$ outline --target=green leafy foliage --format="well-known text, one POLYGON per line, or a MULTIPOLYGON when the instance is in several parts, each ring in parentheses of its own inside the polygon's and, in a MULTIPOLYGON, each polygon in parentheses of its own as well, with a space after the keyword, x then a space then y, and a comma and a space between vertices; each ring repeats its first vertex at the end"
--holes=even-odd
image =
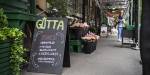
POLYGON ((13 75, 21 75, 21 69, 20 69, 22 64, 25 62, 27 61, 24 59, 24 53, 26 50, 27 49, 23 48, 23 41, 24 33, 20 30, 17 28, 9 28, 7 27, 8 23, 7 18, 4 14, 2 9, 0 9, 0 41, 11 40, 12 43, 11 48, 11 55, 10 60, 11 58, 10 62, 11 64, 11 68, 13 75))
POLYGON ((67 5, 68 7, 67 2, 66 0, 47 0, 50 5, 49 11, 50 10, 52 10, 54 8, 58 9, 58 11, 59 15, 64 16, 66 16, 68 14, 67 11, 67 5))
POLYGON ((98 31, 96 27, 91 27, 89 30, 94 33, 97 33, 98 31))
POLYGON ((6 27, 8 24, 7 18, 6 15, 4 15, 3 9, 0 9, 0 28, 6 27))

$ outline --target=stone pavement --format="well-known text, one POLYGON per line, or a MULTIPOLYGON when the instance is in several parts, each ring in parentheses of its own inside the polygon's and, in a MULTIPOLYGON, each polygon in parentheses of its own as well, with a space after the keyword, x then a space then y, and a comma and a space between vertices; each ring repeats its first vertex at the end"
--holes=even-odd
MULTIPOLYGON (((97 50, 95 52, 91 54, 75 53, 71 53, 71 68, 65 68, 62 75, 142 75, 142 67, 139 62, 140 60, 140 52, 138 50, 134 50, 127 48, 121 48, 119 47, 121 43, 117 42, 116 40, 111 38, 112 39, 107 38, 103 38, 101 39, 100 39, 97 46, 97 50)), ((24 74, 22 75, 52 75, 50 74, 42 74, 38 73, 24 72, 24 74)))

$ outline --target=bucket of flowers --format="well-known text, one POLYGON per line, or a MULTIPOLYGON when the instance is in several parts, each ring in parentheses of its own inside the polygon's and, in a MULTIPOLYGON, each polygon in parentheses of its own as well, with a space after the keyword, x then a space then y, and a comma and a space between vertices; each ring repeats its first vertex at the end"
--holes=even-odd
POLYGON ((83 37, 81 38, 83 41, 83 46, 84 44, 82 51, 85 53, 89 54, 96 50, 97 40, 101 37, 97 35, 96 35, 93 33, 90 32, 88 33, 83 37))

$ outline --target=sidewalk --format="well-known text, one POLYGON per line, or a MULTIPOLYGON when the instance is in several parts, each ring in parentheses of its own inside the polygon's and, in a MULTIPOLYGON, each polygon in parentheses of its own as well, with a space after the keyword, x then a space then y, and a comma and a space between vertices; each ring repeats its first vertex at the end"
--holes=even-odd
MULTIPOLYGON (((109 39, 103 38, 101 40, 100 38, 98 45, 97 44, 97 49, 94 53, 90 54, 76 53, 71 53, 71 68, 65 68, 62 75, 142 75, 142 67, 139 63, 140 59, 140 52, 138 50, 134 50, 126 48, 121 48, 119 47, 120 43, 113 39, 109 39)), ((26 75, 52 75, 50 74, 46 74, 28 73, 27 72, 23 74, 26 75)))

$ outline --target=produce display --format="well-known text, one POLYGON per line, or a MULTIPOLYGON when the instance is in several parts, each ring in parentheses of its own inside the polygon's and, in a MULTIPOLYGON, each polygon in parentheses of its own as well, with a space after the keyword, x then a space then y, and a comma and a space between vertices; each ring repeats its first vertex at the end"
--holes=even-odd
POLYGON ((100 38, 100 36, 93 34, 95 33, 90 32, 88 33, 83 37, 80 37, 84 40, 91 41, 95 42, 96 41, 100 38))
POLYGON ((75 23, 71 26, 69 27, 77 27, 84 28, 88 28, 90 26, 86 23, 75 23))
MULTIPOLYGON (((78 21, 74 21, 70 27, 70 40, 76 40, 80 41, 81 44, 82 42, 82 52, 88 54, 89 54, 95 51, 96 50, 97 40, 101 37, 97 35, 90 30, 91 28, 92 27, 85 22, 86 23, 82 23, 78 21)), ((81 47, 78 45, 76 45, 80 47, 77 48, 79 48, 81 47)))

